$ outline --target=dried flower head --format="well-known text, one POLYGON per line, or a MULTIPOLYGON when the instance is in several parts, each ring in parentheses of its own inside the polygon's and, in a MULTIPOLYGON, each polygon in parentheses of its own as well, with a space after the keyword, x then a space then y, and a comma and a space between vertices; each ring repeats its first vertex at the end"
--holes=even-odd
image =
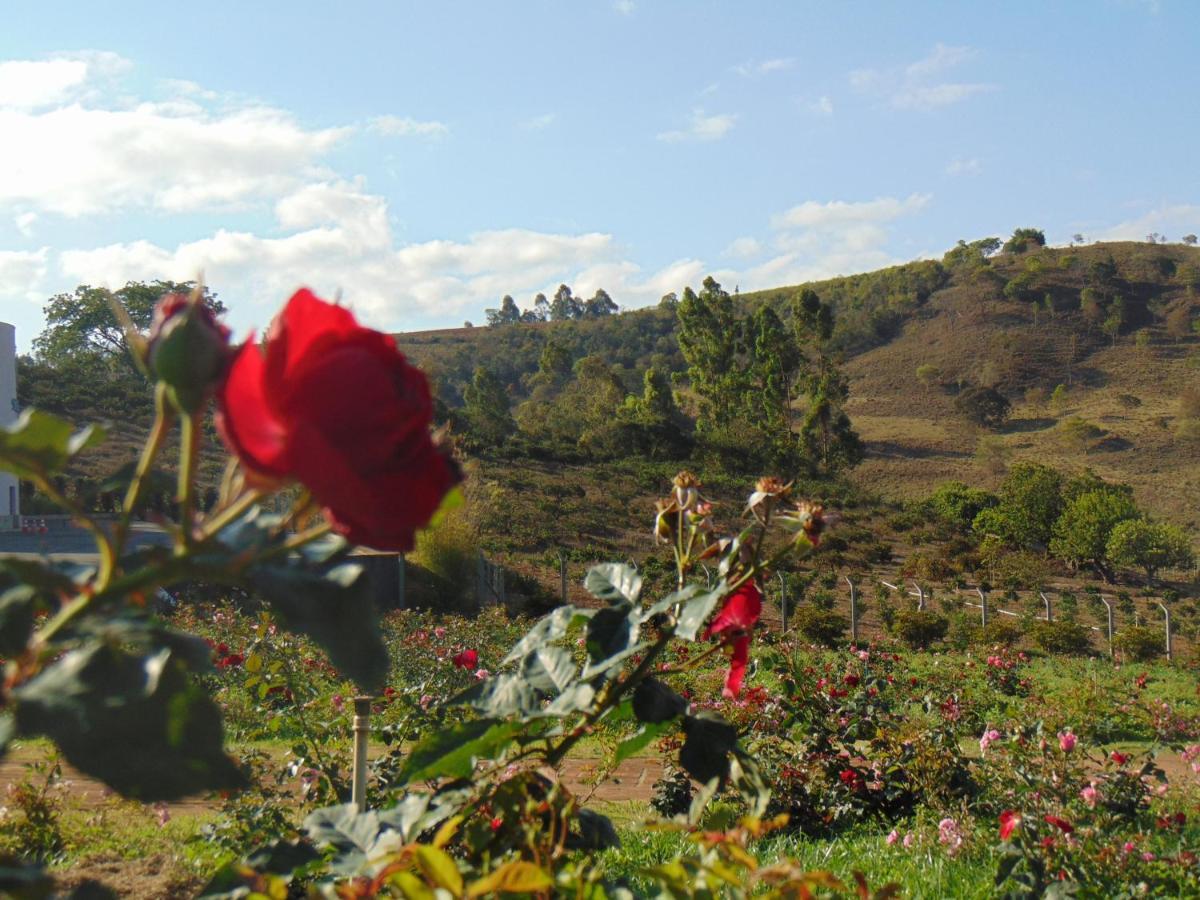
POLYGON ((675 501, 680 509, 684 511, 690 511, 702 500, 699 490, 701 485, 696 476, 687 470, 682 470, 673 479, 674 492, 673 493, 675 501))
POLYGON ((759 479, 756 483, 754 492, 750 495, 747 506, 747 511, 751 512, 762 521, 779 500, 785 498, 790 491, 792 484, 783 482, 775 476, 767 476, 759 479))

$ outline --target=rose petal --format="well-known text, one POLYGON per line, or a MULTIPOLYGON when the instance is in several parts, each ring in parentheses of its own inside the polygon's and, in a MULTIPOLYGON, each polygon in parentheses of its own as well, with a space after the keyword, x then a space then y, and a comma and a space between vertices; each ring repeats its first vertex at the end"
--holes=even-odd
POLYGON ((219 403, 215 418, 216 427, 231 451, 253 472, 271 478, 285 478, 289 473, 287 462, 288 433, 285 424, 277 418, 267 396, 264 379, 265 363, 263 355, 252 334, 235 356, 227 378, 219 393, 219 403))

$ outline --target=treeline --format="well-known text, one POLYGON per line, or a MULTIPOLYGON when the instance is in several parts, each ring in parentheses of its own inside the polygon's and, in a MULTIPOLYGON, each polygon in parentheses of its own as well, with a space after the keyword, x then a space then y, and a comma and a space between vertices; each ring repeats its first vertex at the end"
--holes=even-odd
POLYGON ((765 468, 788 472, 835 472, 858 463, 863 447, 844 410, 850 389, 831 344, 836 319, 832 307, 811 290, 796 292, 781 318, 770 304, 748 309, 709 277, 699 292, 687 287, 679 298, 669 295, 655 312, 670 315, 677 353, 652 353, 635 390, 603 352, 575 358, 555 334, 543 343, 535 371, 521 381, 525 399, 517 400, 501 375, 479 364, 462 392, 462 407, 444 409, 444 414, 471 450, 582 459, 637 455, 653 458, 682 458, 696 451, 734 471, 765 468))
POLYGON ((488 326, 495 326, 603 318, 617 313, 619 308, 606 291, 599 287, 593 296, 585 300, 575 297, 569 285, 561 284, 551 301, 542 293, 536 294, 532 306, 522 311, 510 295, 504 295, 500 308, 490 308, 484 311, 488 326))

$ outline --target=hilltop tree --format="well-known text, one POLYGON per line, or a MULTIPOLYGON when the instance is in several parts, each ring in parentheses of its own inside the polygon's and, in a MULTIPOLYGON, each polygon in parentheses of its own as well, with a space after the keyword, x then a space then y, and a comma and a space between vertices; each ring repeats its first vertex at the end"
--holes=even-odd
POLYGON ((1185 234, 1181 239, 1181 242, 1189 246, 1195 246, 1198 240, 1197 235, 1193 233, 1185 234))
POLYGON ((1023 253, 1032 247, 1044 247, 1046 242, 1044 233, 1040 228, 1016 228, 1012 236, 1003 246, 1003 252, 1010 253, 1023 253))
POLYGON ((583 308, 579 301, 573 296, 571 288, 561 283, 549 305, 550 320, 555 321, 561 321, 578 319, 582 316, 583 308))
POLYGON ((593 297, 584 302, 582 309, 582 318, 599 318, 617 313, 618 306, 604 289, 597 289, 593 297))
POLYGON ((668 379, 661 369, 651 365, 645 372, 643 378, 643 391, 641 396, 629 395, 618 412, 618 419, 625 426, 625 434, 634 449, 652 458, 672 458, 681 456, 687 451, 689 442, 686 433, 686 418, 677 407, 668 379))
MULTIPOLYGON (((61 293, 51 297, 43 308, 47 327, 32 341, 36 361, 53 364, 69 359, 103 359, 108 361, 129 359, 124 331, 114 314, 110 302, 114 300, 123 306, 133 324, 143 332, 149 329, 154 307, 160 297, 170 293, 190 293, 196 286, 194 282, 155 281, 151 282, 130 282, 116 291, 84 285, 77 287, 73 293, 61 293)), ((224 314, 225 306, 204 286, 202 301, 215 315, 224 314)))
POLYGON ((1153 522, 1146 519, 1130 519, 1118 523, 1113 529, 1106 543, 1106 557, 1115 565, 1141 568, 1145 572, 1147 587, 1151 587, 1158 571, 1165 568, 1186 568, 1194 564, 1194 555, 1188 535, 1182 529, 1170 524, 1153 522))
POLYGON ((498 326, 515 324, 521 321, 522 314, 511 295, 504 295, 499 309, 491 308, 484 310, 488 326, 498 326))
POLYGON ((1139 512, 1133 501, 1126 493, 1106 487, 1082 493, 1069 503, 1054 525, 1050 551, 1076 568, 1082 565, 1091 565, 1108 584, 1113 582, 1112 563, 1108 556, 1108 539, 1119 523, 1139 517, 1139 512))

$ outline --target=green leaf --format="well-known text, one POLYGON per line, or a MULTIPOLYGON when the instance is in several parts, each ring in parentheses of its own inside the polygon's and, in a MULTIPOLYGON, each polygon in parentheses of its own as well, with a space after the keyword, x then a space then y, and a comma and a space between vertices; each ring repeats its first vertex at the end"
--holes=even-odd
POLYGON ((249 572, 249 581, 253 588, 266 598, 288 629, 309 636, 324 648, 334 666, 357 683, 367 693, 381 689, 386 678, 390 662, 378 626, 377 613, 370 594, 368 581, 361 566, 347 562, 323 573, 304 569, 299 564, 257 566, 249 572))
POLYGON ((559 693, 576 678, 577 670, 572 654, 560 647, 540 647, 523 659, 520 675, 536 690, 546 693, 559 693))
POLYGON ((541 696, 521 675, 505 673, 493 676, 473 686, 454 699, 453 703, 468 703, 487 716, 494 718, 503 718, 511 716, 528 717, 540 711, 541 696))
POLYGON ((592 685, 580 681, 568 688, 540 712, 545 716, 564 716, 590 707, 595 697, 596 692, 592 685))
POLYGON ((23 479, 51 475, 63 469, 75 455, 104 440, 105 430, 92 425, 76 433, 71 424, 50 414, 34 409, 26 409, 12 426, 0 429, 0 462, 5 470, 23 479))
POLYGON ((671 719, 659 723, 643 725, 635 734, 618 744, 614 754, 614 765, 618 765, 626 759, 636 755, 659 737, 674 730, 675 726, 671 719))
POLYGON ((642 578, 632 566, 615 563, 605 563, 591 567, 585 577, 584 587, 594 596, 611 603, 620 603, 637 604, 642 588, 642 578))
POLYGON ((434 732, 416 746, 405 761, 398 776, 401 783, 432 780, 440 777, 465 778, 472 774, 476 758, 495 758, 512 740, 520 727, 516 723, 500 722, 484 718, 463 723, 450 729, 434 732))
POLYGON ((521 638, 502 661, 503 666, 523 658, 532 650, 553 642, 563 637, 572 625, 585 621, 594 614, 594 610, 582 610, 569 605, 559 607, 537 622, 529 632, 521 638))
POLYGON ((680 765, 691 777, 703 784, 715 778, 723 784, 730 771, 729 757, 736 747, 737 732, 735 727, 714 713, 685 717, 684 726, 686 738, 679 757, 680 765))
POLYGON ((144 801, 171 800, 200 791, 241 787, 246 783, 241 771, 223 751, 223 733, 219 710, 205 692, 190 679, 182 662, 167 647, 149 654, 135 654, 108 644, 95 642, 67 654, 15 691, 17 731, 24 736, 45 735, 58 745, 69 762, 85 774, 98 778, 123 795, 144 801))
POLYGON ((305 818, 302 828, 317 846, 332 848, 335 854, 329 866, 334 873, 348 875, 357 874, 366 862, 379 837, 381 826, 377 813, 370 810, 360 813, 354 804, 344 804, 337 806, 318 809, 305 818))
POLYGON ((640 722, 654 724, 664 723, 683 715, 689 706, 686 700, 666 684, 654 678, 646 678, 638 684, 633 694, 632 703, 634 714, 640 722))
POLYGON ((418 844, 415 849, 417 863, 423 874, 438 887, 450 892, 454 896, 461 896, 463 889, 463 880, 455 862, 444 850, 428 845, 418 844))
POLYGON ((683 588, 668 595, 643 610, 640 617, 643 623, 672 608, 678 603, 684 603, 702 589, 696 584, 688 584, 683 588))
POLYGON ((588 625, 586 645, 590 659, 595 662, 605 660, 628 649, 637 640, 638 626, 631 616, 632 611, 628 606, 620 607, 613 606, 597 610, 588 625))
POLYGON ((0 586, 24 584, 32 586, 52 595, 74 595, 81 585, 90 579, 95 571, 95 567, 70 564, 48 565, 38 560, 9 557, 0 559, 0 586))
POLYGON ((692 641, 696 640, 700 630, 717 604, 728 591, 728 585, 723 580, 712 590, 697 595, 689 599, 681 610, 675 632, 676 636, 686 640, 692 641))
POLYGON ((26 584, 14 587, 0 594, 0 656, 7 658, 15 656, 25 649, 33 630, 35 613, 39 606, 39 591, 32 586, 26 584))

